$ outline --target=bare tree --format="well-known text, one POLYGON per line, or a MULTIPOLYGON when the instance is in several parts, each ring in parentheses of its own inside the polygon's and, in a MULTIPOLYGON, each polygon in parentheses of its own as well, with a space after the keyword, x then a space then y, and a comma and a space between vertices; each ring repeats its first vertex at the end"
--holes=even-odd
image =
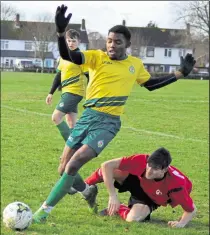
POLYGON ((39 15, 37 18, 37 22, 28 22, 28 24, 27 31, 32 35, 33 41, 33 46, 35 54, 34 57, 36 58, 40 58, 42 62, 42 71, 44 68, 44 62, 47 57, 47 53, 49 52, 53 52, 55 49, 57 44, 56 43, 56 34, 55 25, 53 22, 53 17, 50 15, 46 13, 46 14, 39 15))
POLYGON ((181 21, 185 23, 186 24, 190 24, 192 28, 193 28, 198 32, 202 33, 209 36, 209 29, 210 25, 209 14, 209 1, 185 1, 180 2, 172 3, 172 6, 176 12, 177 16, 176 21, 181 21))
POLYGON ((17 12, 16 8, 13 7, 7 3, 3 2, 1 4, 1 21, 3 21, 14 20, 15 18, 16 10, 17 12))
POLYGON ((105 37, 98 32, 90 32, 88 35, 89 45, 89 49, 103 49, 105 47, 106 41, 105 37))
POLYGON ((144 35, 142 30, 137 29, 132 32, 131 43, 131 53, 133 56, 140 57, 142 59, 144 59, 146 55, 146 51, 148 46, 149 46, 150 40, 150 38, 144 35))

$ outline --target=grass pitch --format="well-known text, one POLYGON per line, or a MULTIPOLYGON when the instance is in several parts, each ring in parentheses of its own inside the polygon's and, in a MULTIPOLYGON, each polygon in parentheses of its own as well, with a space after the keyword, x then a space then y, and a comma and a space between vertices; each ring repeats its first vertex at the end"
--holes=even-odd
MULTIPOLYGON (((129 235, 141 234, 148 235, 188 235, 209 234, 209 146, 208 142, 209 134, 209 86, 208 81, 192 80, 181 80, 173 84, 158 90, 151 92, 136 85, 129 98, 122 119, 122 129, 115 138, 98 157, 83 167, 79 173, 85 178, 102 163, 106 160, 123 156, 127 156, 137 153, 151 152, 162 145, 169 149, 173 158, 172 164, 189 176, 193 183, 193 189, 192 196, 198 209, 197 215, 186 229, 172 229, 167 227, 167 221, 178 219, 183 212, 179 206, 173 210, 169 207, 161 207, 152 214, 152 220, 148 223, 128 223, 117 217, 99 217, 90 213, 85 202, 80 195, 67 196, 58 204, 49 217, 48 222, 44 225, 32 225, 24 232, 16 233, 1 226, 1 235, 18 234, 36 235, 40 234, 55 235, 96 235, 111 234, 120 235, 124 234, 129 235)), ((59 178, 57 171, 58 161, 65 143, 51 120, 51 115, 59 99, 60 92, 54 93, 52 106, 46 106, 45 100, 51 85, 54 75, 50 74, 17 73, 1 72, 2 81, 1 124, 1 197, 1 213, 6 205, 14 201, 21 201, 29 205, 34 213, 46 198, 52 187, 59 178)), ((106 208, 108 200, 108 195, 104 185, 100 183, 98 197, 99 209, 106 208)), ((130 194, 120 194, 121 201, 126 203, 130 194)), ((82 101, 79 107, 79 114, 83 111, 82 101)))

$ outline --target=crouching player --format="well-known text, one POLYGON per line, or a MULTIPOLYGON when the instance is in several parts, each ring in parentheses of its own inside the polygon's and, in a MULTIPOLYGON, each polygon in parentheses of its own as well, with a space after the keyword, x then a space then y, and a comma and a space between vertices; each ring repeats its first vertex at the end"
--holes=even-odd
POLYGON ((129 222, 134 221, 141 221, 150 220, 150 214, 156 209, 161 206, 167 206, 168 204, 173 208, 180 204, 184 211, 180 219, 176 221, 169 221, 168 224, 171 227, 185 227, 192 219, 195 214, 196 210, 195 204, 190 196, 190 193, 192 189, 192 183, 185 175, 173 166, 170 166, 172 159, 169 151, 164 148, 159 148, 150 155, 144 154, 140 154, 111 160, 103 163, 101 168, 97 169, 94 173, 85 180, 86 184, 93 185, 102 182, 104 182, 109 194, 108 208, 102 211, 100 215, 111 215, 118 214, 120 217, 129 222), (131 195, 127 206, 120 204, 115 188, 117 188, 119 193, 129 191, 131 195))

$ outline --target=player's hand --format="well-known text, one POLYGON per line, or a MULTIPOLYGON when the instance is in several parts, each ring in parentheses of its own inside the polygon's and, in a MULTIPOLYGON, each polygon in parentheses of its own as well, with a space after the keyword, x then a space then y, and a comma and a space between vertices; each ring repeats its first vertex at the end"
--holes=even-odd
POLYGON ((115 213, 119 210, 120 204, 120 202, 117 196, 118 195, 112 195, 114 196, 109 196, 108 210, 108 214, 111 216, 117 214, 115 213))
POLYGON ((186 224, 182 223, 179 221, 169 221, 168 224, 170 227, 178 228, 182 228, 185 227, 186 224))
POLYGON ((60 6, 58 6, 56 12, 55 17, 56 31, 59 33, 64 33, 67 26, 70 20, 71 19, 72 13, 68 14, 68 15, 66 18, 65 15, 67 8, 68 7, 63 5, 63 4, 60 6))
POLYGON ((52 99, 53 95, 52 94, 48 94, 48 96, 46 98, 46 104, 49 105, 52 103, 52 99))
POLYGON ((192 56, 193 55, 188 53, 185 57, 184 59, 181 55, 180 61, 181 60, 179 72, 180 71, 184 76, 185 77, 192 71, 194 66, 196 62, 197 61, 193 59, 195 58, 192 56))

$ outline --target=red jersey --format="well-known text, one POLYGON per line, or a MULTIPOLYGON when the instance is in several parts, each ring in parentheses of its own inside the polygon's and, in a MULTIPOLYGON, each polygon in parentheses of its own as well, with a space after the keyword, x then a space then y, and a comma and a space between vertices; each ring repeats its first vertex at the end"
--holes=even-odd
POLYGON ((147 179, 143 176, 146 170, 147 160, 148 155, 144 154, 138 154, 140 155, 135 155, 128 157, 123 157, 120 164, 119 168, 120 170, 129 172, 130 174, 138 176, 141 186, 144 191, 155 203, 159 205, 166 206, 170 204, 172 208, 180 204, 184 210, 191 213, 194 209, 193 205, 193 201, 190 196, 190 193, 192 189, 192 184, 190 180, 181 172, 173 166, 169 166, 168 170, 165 177, 161 180, 157 181, 155 180, 151 180, 147 179))

